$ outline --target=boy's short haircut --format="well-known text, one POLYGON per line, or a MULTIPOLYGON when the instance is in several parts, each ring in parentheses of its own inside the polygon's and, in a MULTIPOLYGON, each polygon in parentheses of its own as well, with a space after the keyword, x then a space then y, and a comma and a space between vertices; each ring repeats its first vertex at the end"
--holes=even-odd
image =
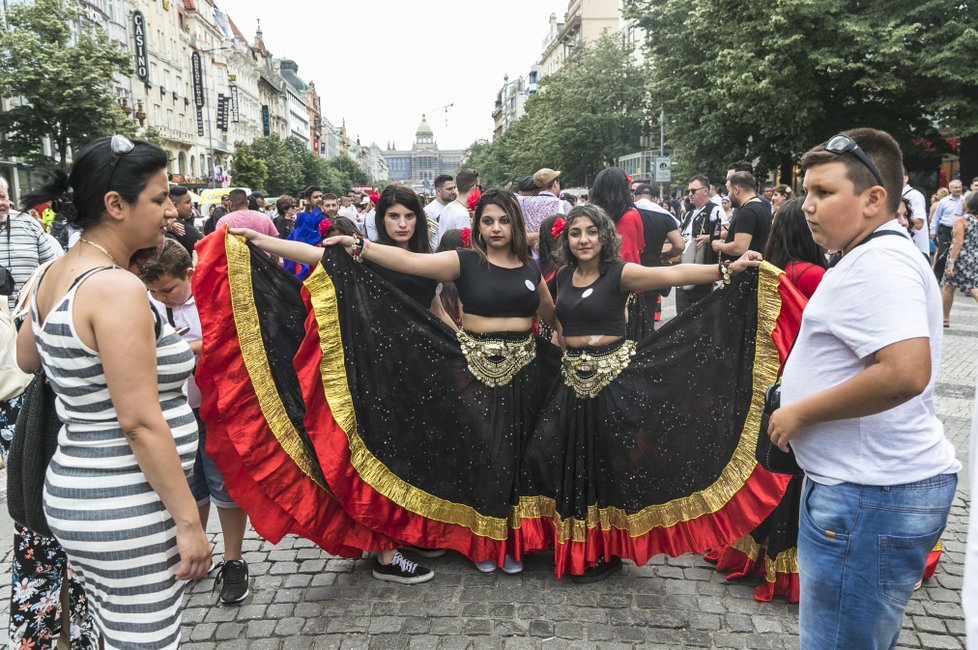
MULTIPOLYGON (((876 167, 883 181, 887 194, 886 207, 890 214, 895 214, 899 206, 903 184, 903 163, 901 150, 893 137, 884 131, 868 128, 859 128, 841 132, 856 142, 876 167)), ((804 171, 810 167, 839 161, 845 165, 848 179, 853 183, 855 193, 859 194, 871 187, 878 184, 871 171, 854 155, 850 153, 839 155, 827 151, 823 143, 811 149, 803 155, 800 164, 804 171)))
POLYGON ((145 283, 155 282, 166 276, 182 279, 186 276, 186 272, 192 268, 192 259, 184 246, 172 239, 166 238, 161 246, 158 254, 140 266, 138 274, 141 280, 145 283))
POLYGON ((466 168, 459 171, 455 181, 458 192, 462 194, 469 192, 473 187, 477 185, 479 176, 476 170, 470 168, 466 168))
POLYGON ((331 193, 324 193, 322 199, 324 203, 327 201, 336 201, 339 199, 338 198, 335 194, 331 193))

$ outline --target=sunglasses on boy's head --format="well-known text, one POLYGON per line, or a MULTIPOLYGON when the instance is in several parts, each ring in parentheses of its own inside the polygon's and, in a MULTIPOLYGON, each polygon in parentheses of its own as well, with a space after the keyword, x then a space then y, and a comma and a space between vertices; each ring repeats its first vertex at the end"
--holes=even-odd
POLYGON ((875 165, 854 140, 848 136, 839 134, 827 141, 823 146, 829 152, 839 156, 849 153, 853 154, 873 175, 878 184, 885 187, 885 185, 875 165))

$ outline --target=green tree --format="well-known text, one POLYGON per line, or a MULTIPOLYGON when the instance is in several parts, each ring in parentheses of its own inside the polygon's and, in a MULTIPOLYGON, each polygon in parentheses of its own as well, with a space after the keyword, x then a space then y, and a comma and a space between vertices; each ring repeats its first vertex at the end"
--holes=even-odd
POLYGON ((0 142, 0 154, 20 157, 35 164, 49 164, 55 160, 65 166, 69 147, 81 145, 97 137, 132 128, 111 92, 111 81, 116 74, 130 74, 129 56, 117 43, 110 41, 102 31, 80 28, 72 38, 80 13, 75 0, 35 0, 29 3, 12 5, 6 13, 7 27, 0 32, 0 96, 23 99, 16 106, 0 114, 0 130, 5 136, 0 142), (50 138, 54 151, 53 159, 42 154, 40 144, 44 137, 50 138))
MULTIPOLYGON (((786 181, 795 160, 810 147, 847 128, 869 125, 892 133, 910 156, 920 152, 919 142, 935 137, 937 129, 952 129, 958 136, 978 133, 978 69, 966 64, 977 34, 968 21, 949 19, 949 3, 939 0, 784 0, 773 3, 755 0, 626 0, 626 14, 649 32, 646 51, 652 76, 649 89, 653 103, 666 109, 668 139, 680 154, 676 169, 681 176, 704 171, 713 177, 722 174, 728 162, 743 158, 755 161, 761 176, 779 166, 786 181)), ((954 13, 963 17, 973 2, 956 0, 954 13)))
POLYGON ((255 155, 248 145, 240 141, 235 144, 235 152, 231 170, 231 174, 234 184, 249 187, 254 190, 263 191, 268 177, 268 167, 266 162, 255 155))
POLYGON ((643 135, 647 135, 658 122, 654 118, 650 123, 646 91, 648 72, 634 60, 630 48, 624 46, 619 35, 606 35, 571 57, 560 71, 541 80, 542 91, 527 100, 524 115, 491 143, 477 142, 469 148, 467 158, 472 166, 480 171, 480 178, 493 184, 508 182, 543 167, 560 169, 566 185, 589 184, 600 170, 620 156, 638 150, 643 135))
POLYGON ((341 155, 329 160, 330 166, 345 178, 346 182, 341 190, 344 194, 352 185, 362 185, 371 184, 372 179, 361 166, 348 156, 341 155))
MULTIPOLYGON (((286 146, 286 142, 276 134, 255 139, 244 147, 246 153, 265 163, 267 176, 263 186, 270 195, 278 195, 295 192, 300 189, 302 165, 300 160, 295 157, 286 146)), ((236 156, 240 153, 236 144, 236 156)))

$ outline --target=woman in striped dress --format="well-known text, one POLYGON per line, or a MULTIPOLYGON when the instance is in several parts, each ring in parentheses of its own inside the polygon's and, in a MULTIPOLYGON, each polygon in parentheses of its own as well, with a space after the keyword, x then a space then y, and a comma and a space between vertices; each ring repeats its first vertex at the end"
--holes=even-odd
POLYGON ((59 447, 47 471, 43 498, 45 513, 51 529, 83 583, 106 649, 158 649, 179 647, 183 581, 201 577, 210 565, 210 549, 184 474, 192 468, 197 442, 196 421, 180 388, 195 364, 192 352, 171 327, 153 314, 142 282, 124 268, 137 250, 159 246, 175 209, 168 196, 165 153, 156 145, 117 136, 95 140, 76 157, 70 176, 60 174, 24 201, 33 204, 58 198, 72 208, 69 223, 85 231, 78 245, 48 268, 38 283, 29 317, 18 338, 18 363, 26 370, 42 366, 58 399, 58 413, 64 424, 59 436, 59 447))

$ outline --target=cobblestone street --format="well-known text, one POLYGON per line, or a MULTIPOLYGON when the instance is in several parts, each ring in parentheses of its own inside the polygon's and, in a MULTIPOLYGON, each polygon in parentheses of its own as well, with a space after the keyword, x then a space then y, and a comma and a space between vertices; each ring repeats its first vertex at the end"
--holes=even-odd
MULTIPOLYGON (((621 574, 591 586, 555 579, 546 556, 529 557, 522 575, 481 574, 458 554, 426 562, 437 572, 433 581, 419 586, 398 586, 373 579, 369 560, 351 561, 331 557, 306 540, 290 537, 273 546, 249 531, 244 550, 252 575, 252 595, 240 606, 220 606, 210 577, 190 587, 183 618, 185 650, 348 648, 679 648, 797 648, 797 605, 754 602, 752 581, 728 582, 699 557, 689 555, 678 558, 656 557, 647 567, 628 564, 621 574)), ((964 649, 964 623, 960 601, 969 499, 966 466, 944 538, 944 554, 935 576, 916 594, 907 611, 899 648, 964 649)), ((959 294, 952 315, 952 328, 945 331, 943 362, 937 390, 939 412, 962 461, 966 462, 978 351, 978 305, 959 294)), ((9 549, 3 554, 0 614, 5 621, 9 605, 9 549)), ((210 531, 219 544, 217 517, 212 517, 210 531)))

